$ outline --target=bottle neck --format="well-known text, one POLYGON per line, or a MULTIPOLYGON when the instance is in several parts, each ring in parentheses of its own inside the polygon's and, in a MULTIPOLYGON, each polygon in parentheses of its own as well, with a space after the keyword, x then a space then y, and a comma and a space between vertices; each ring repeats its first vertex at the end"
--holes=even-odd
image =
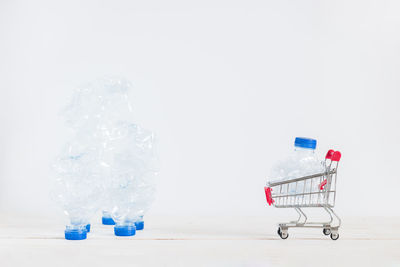
POLYGON ((306 148, 300 147, 295 146, 295 152, 303 154, 312 155, 314 155, 315 151, 315 149, 306 148))

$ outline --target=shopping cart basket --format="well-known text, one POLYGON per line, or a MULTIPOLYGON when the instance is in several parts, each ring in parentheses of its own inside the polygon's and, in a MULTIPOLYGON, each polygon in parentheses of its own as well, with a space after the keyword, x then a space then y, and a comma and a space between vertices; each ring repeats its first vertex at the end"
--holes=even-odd
POLYGON ((337 214, 331 209, 335 206, 336 192, 337 170, 341 155, 340 151, 329 150, 325 158, 325 172, 287 180, 274 182, 268 182, 265 191, 267 202, 270 206, 272 205, 278 208, 294 208, 299 215, 298 221, 293 221, 286 223, 279 223, 278 234, 283 240, 289 237, 288 228, 295 227, 322 228, 325 235, 330 235, 332 240, 337 240, 339 236, 338 230, 341 224, 341 220, 337 214), (312 208, 310 207, 322 208, 330 215, 330 221, 324 222, 309 222, 305 213, 301 208, 312 208))

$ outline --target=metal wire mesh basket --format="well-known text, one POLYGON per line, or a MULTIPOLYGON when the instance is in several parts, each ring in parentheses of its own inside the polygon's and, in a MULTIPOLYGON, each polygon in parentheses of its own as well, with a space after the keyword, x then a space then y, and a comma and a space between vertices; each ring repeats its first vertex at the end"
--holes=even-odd
POLYGON ((325 172, 315 174, 297 178, 282 181, 268 182, 265 188, 265 192, 268 204, 278 208, 294 208, 299 215, 298 220, 279 224, 278 233, 282 239, 288 238, 288 228, 293 227, 304 227, 323 228, 324 235, 330 235, 333 240, 337 240, 339 236, 338 230, 341 224, 341 220, 336 213, 331 209, 335 206, 336 194, 337 171, 341 155, 340 151, 329 150, 325 158, 325 172), (310 208, 312 207, 322 208, 330 215, 330 221, 324 222, 311 222, 307 221, 307 216, 301 208, 310 208), (335 217, 337 222, 336 225, 332 225, 335 217))

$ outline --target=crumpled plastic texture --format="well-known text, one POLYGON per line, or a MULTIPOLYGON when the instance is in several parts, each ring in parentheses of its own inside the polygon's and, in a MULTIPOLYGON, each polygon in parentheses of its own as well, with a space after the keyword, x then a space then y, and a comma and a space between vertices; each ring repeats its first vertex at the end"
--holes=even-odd
POLYGON ((56 180, 53 192, 53 196, 58 203, 63 207, 65 214, 69 217, 71 225, 78 228, 89 223, 91 217, 95 214, 99 207, 99 203, 92 200, 100 199, 104 193, 104 186, 100 183, 94 183, 94 181, 100 180, 102 175, 101 169, 99 165, 97 151, 84 146, 76 140, 72 140, 66 145, 61 154, 57 159, 53 166, 56 173, 56 180))
POLYGON ((110 139, 102 157, 102 163, 109 166, 110 186, 109 184, 108 196, 111 206, 111 215, 117 225, 129 224, 138 220, 149 208, 154 199, 155 187, 155 179, 158 169, 158 162, 155 150, 155 139, 153 133, 143 129, 137 125, 132 123, 119 123, 114 126, 116 134, 110 139))
MULTIPOLYGON (((321 173, 325 172, 325 168, 324 164, 317 156, 314 152, 314 150, 308 149, 296 148, 288 157, 284 159, 279 161, 275 164, 271 170, 269 177, 271 182, 284 181, 302 177, 309 175, 321 173)), ((297 185, 290 185, 288 191, 292 193, 302 193, 304 189, 304 183, 300 183, 297 185)), ((305 190, 309 191, 310 184, 307 183, 305 190)), ((282 190, 286 190, 284 186, 282 190)))
POLYGON ((70 218, 72 225, 89 223, 91 217, 100 209, 110 212, 117 224, 132 223, 145 213, 150 207, 154 199, 156 183, 155 179, 159 167, 156 151, 154 134, 150 131, 143 129, 132 121, 132 107, 129 101, 128 94, 132 87, 131 83, 124 78, 105 77, 80 87, 75 91, 71 101, 62 112, 68 126, 75 131, 74 137, 67 145, 55 162, 54 167, 56 174, 56 185, 53 194, 56 201, 60 203, 66 213, 70 218))
POLYGON ((287 180, 301 177, 313 174, 324 172, 325 170, 323 163, 315 154, 307 150, 301 149, 296 149, 286 158, 282 160, 277 162, 271 170, 270 177, 276 180, 287 180))

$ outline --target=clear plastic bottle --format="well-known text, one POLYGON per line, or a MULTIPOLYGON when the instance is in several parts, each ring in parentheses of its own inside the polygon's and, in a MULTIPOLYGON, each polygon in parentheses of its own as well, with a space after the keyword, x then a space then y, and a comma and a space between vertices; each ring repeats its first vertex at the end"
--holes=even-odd
POLYGON ((110 176, 111 183, 108 190, 108 200, 112 205, 111 214, 115 224, 114 231, 117 236, 125 236, 134 235, 136 229, 141 230, 144 226, 143 216, 151 204, 154 197, 155 185, 154 179, 157 169, 157 159, 155 155, 154 140, 154 136, 152 132, 143 129, 136 124, 119 122, 118 124, 113 126, 115 130, 108 142, 108 148, 104 154, 104 159, 110 167, 110 176))
POLYGON ((103 77, 92 82, 85 84, 74 91, 74 93, 69 103, 61 112, 65 119, 68 126, 74 129, 88 133, 92 131, 95 128, 103 129, 107 131, 107 124, 122 120, 130 120, 132 117, 132 107, 129 101, 128 94, 132 86, 130 82, 125 79, 117 77, 103 77))
POLYGON ((118 187, 114 189, 114 195, 113 199, 114 207, 111 214, 114 221, 115 221, 114 232, 116 236, 131 236, 135 235, 136 231, 136 227, 135 222, 139 220, 138 212, 136 204, 137 200, 137 188, 132 181, 127 181, 127 183, 120 183, 118 187))
POLYGON ((94 155, 87 150, 76 149, 73 143, 69 143, 66 148, 53 166, 56 173, 56 179, 55 186, 53 190, 53 197, 62 207, 69 220, 66 226, 65 234, 65 238, 71 240, 79 240, 86 239, 87 234, 90 230, 90 221, 93 216, 100 207, 100 201, 104 191, 102 186, 96 183, 100 176, 95 170, 97 169, 93 160, 94 155))
MULTIPOLYGON (((322 161, 319 160, 315 152, 317 144, 317 140, 309 138, 300 137, 296 137, 294 144, 295 148, 289 157, 277 163, 272 169, 270 175, 272 181, 283 181, 323 172, 325 171, 325 169, 322 161)), ((284 192, 288 191, 291 193, 298 193, 303 192, 310 189, 306 183, 306 189, 303 183, 299 183, 296 187, 295 185, 290 186, 288 190, 283 187, 284 192)))

